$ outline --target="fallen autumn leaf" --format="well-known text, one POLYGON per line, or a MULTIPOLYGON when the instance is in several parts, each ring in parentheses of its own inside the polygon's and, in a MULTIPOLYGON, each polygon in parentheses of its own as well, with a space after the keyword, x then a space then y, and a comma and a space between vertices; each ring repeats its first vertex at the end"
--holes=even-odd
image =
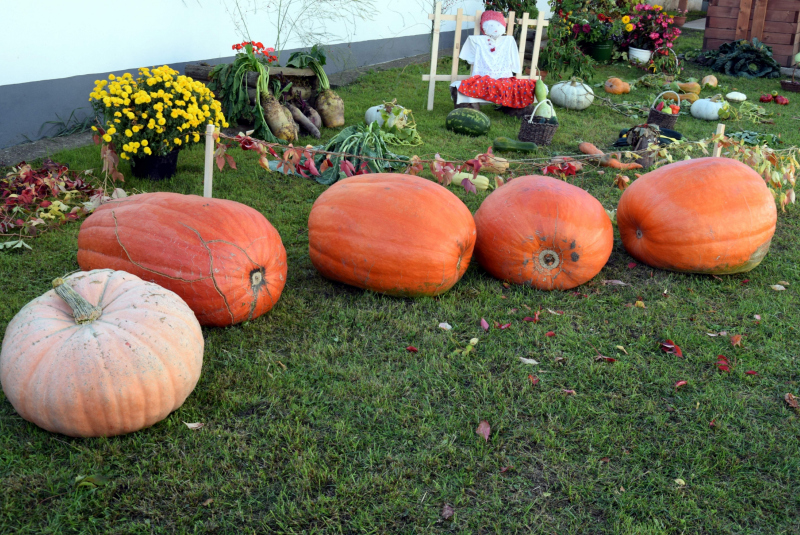
POLYGON ((684 385, 688 384, 688 381, 684 380, 680 380, 682 381, 677 381, 674 386, 674 387, 676 390, 680 387, 684 386, 684 385))
POLYGON ((488 322, 483 318, 481 318, 480 322, 481 328, 482 328, 486 331, 488 331, 490 327, 488 322))
POLYGON ((547 331, 549 332, 545 333, 545 336, 550 337, 554 337, 556 334, 552 331, 547 331))
POLYGON ((455 511, 454 511, 453 507, 448 504, 445 504, 441 512, 441 516, 443 520, 449 520, 453 516, 455 511))
POLYGON ((443 322, 439 324, 438 327, 444 330, 451 330, 452 328, 452 327, 449 323, 443 322))
POLYGON ((607 285, 626 286, 627 284, 620 280, 604 280, 601 282, 605 285, 607 285))
POLYGON ((189 429, 196 430, 201 429, 206 424, 202 423, 191 423, 183 422, 189 429))
POLYGON ((489 423, 485 420, 481 420, 477 428, 476 427, 476 432, 479 436, 483 437, 486 442, 488 442, 491 433, 491 429, 489 423))
POLYGON ((540 363, 534 359, 530 359, 522 357, 518 357, 520 361, 524 364, 533 365, 537 365, 540 363))
POLYGON ((786 402, 791 408, 798 409, 798 403, 797 399, 793 394, 789 393, 787 393, 784 398, 786 402))
POLYGON ((538 384, 540 380, 537 376, 531 375, 529 373, 528 377, 533 386, 534 386, 538 384))
POLYGON ((418 351, 418 349, 416 347, 412 346, 408 346, 406 349, 408 352, 417 353, 418 351))
POLYGON ((742 335, 734 335, 730 337, 730 341, 731 343, 734 347, 738 346, 741 347, 741 343, 742 335))
POLYGON ((671 340, 668 339, 660 344, 661 350, 669 354, 674 354, 679 357, 683 359, 683 356, 681 348, 671 340))
POLYGON ((786 289, 783 285, 777 284, 769 286, 774 290, 777 291, 782 291, 786 289))

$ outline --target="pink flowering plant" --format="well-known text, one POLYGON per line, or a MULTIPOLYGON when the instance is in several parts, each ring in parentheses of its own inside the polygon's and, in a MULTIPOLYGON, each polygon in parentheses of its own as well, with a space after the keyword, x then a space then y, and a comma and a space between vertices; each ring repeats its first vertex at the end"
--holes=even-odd
POLYGON ((674 26, 674 18, 663 10, 661 5, 637 4, 634 8, 634 14, 630 16, 630 22, 626 23, 622 38, 621 45, 648 50, 654 50, 660 48, 672 48, 674 40, 681 34, 681 30, 674 26))

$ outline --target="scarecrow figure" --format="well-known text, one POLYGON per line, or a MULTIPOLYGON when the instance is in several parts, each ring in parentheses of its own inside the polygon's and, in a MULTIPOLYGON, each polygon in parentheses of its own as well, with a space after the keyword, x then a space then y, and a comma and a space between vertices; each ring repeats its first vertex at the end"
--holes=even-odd
POLYGON ((535 80, 514 78, 514 73, 522 72, 517 44, 513 37, 505 35, 506 22, 501 12, 485 11, 480 17, 481 34, 468 37, 458 57, 473 65, 472 76, 466 80, 451 84, 451 94, 457 107, 469 106, 477 109, 479 103, 492 102, 504 107, 519 111, 531 105, 534 99, 535 80))

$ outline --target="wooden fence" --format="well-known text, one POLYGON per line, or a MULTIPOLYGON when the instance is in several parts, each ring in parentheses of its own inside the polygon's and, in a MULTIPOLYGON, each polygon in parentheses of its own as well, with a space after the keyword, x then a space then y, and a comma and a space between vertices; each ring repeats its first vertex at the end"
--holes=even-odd
POLYGON ((751 40, 754 36, 772 48, 774 57, 780 65, 787 67, 792 65, 794 56, 800 49, 800 0, 711 0, 708 8, 706 26, 703 45, 703 50, 712 50, 727 42, 743 39, 751 40))

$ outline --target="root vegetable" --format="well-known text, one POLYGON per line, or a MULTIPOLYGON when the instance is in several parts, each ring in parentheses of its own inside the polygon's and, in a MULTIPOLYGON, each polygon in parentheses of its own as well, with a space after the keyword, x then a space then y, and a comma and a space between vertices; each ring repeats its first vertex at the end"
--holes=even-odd
POLYGON ((344 102, 335 92, 330 89, 326 89, 317 96, 316 107, 322 119, 324 126, 328 128, 336 128, 344 125, 344 102))
POLYGON ((318 129, 322 128, 322 122, 321 118, 319 114, 315 109, 310 106, 306 106, 304 113, 311 123, 318 129))
POLYGON ((622 170, 642 169, 642 165, 637 163, 622 163, 617 159, 605 154, 605 153, 592 144, 587 142, 579 143, 579 150, 585 154, 600 157, 599 162, 601 166, 622 170))
POLYGON ((318 128, 295 106, 289 103, 288 108, 290 111, 295 122, 307 132, 314 137, 318 139, 320 138, 320 133, 318 128))
POLYGON ((291 142, 295 140, 296 136, 296 126, 291 117, 291 112, 284 113, 284 108, 274 96, 270 95, 262 98, 262 105, 264 112, 264 116, 270 129, 275 137, 285 142, 291 142))

